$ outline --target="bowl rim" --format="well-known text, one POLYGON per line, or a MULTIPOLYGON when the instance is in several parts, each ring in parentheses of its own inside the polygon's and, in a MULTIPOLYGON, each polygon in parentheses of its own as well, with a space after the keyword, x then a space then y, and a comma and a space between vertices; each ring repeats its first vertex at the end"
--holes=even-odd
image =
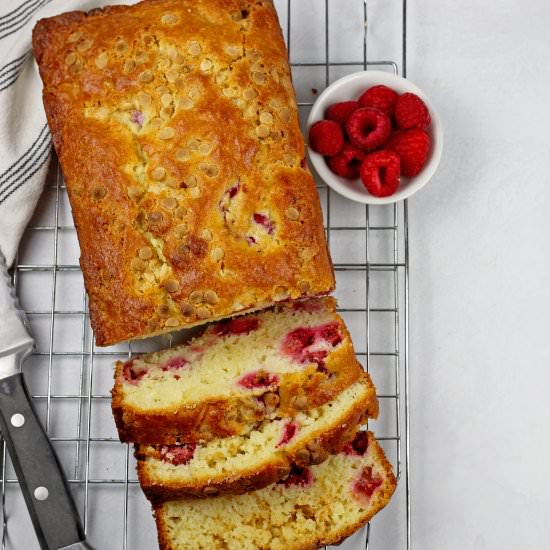
MULTIPOLYGON (((421 173, 416 176, 405 186, 389 197, 376 197, 372 195, 362 186, 358 189, 350 188, 350 181, 335 174, 329 169, 323 156, 312 150, 308 143, 308 156, 317 174, 331 189, 343 196, 356 202, 367 204, 391 204, 408 198, 424 187, 433 176, 439 164, 443 148, 443 134, 440 116, 426 93, 411 81, 395 74, 376 70, 364 70, 349 74, 337 80, 331 84, 321 93, 312 106, 306 122, 306 130, 308 134, 311 126, 316 122, 324 118, 324 110, 329 99, 341 88, 351 82, 358 81, 364 82, 366 87, 382 84, 401 88, 398 93, 412 92, 419 96, 425 103, 430 113, 431 119, 432 150, 428 162, 424 167, 421 173)), ((352 100, 357 98, 348 97, 329 102, 352 100)))

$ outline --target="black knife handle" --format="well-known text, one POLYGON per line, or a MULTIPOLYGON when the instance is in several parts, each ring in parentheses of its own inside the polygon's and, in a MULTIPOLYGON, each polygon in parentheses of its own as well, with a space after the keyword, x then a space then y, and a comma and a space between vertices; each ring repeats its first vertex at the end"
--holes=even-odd
POLYGON ((18 373, 0 380, 0 428, 5 440, 42 550, 55 550, 72 545, 85 538, 76 507, 61 467, 54 450, 32 406, 22 374, 18 373))

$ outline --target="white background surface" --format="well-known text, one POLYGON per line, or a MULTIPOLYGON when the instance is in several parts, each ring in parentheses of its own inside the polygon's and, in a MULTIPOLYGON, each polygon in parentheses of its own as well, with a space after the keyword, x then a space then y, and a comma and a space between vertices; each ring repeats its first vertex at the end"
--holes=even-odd
POLYGON ((408 77, 429 93, 439 109, 446 129, 446 148, 437 176, 422 192, 410 200, 412 319, 411 347, 413 539, 418 550, 550 549, 550 401, 547 394, 550 383, 550 171, 550 62, 550 5, 546 2, 421 0, 410 2, 408 77))
MULTIPOLYGON (((411 459, 413 548, 420 550, 542 550, 550 547, 550 428, 550 401, 547 396, 550 379, 550 275, 550 175, 550 92, 550 7, 542 0, 527 3, 436 0, 409 0, 408 77, 426 91, 438 107, 445 129, 445 150, 440 169, 432 182, 410 201, 411 287, 411 459)), ((399 59, 400 1, 369 0, 369 59, 399 59)), ((331 32, 331 60, 345 59, 353 47, 354 59, 361 42, 350 44, 345 22, 354 29, 361 14, 357 0, 331 0, 331 10, 351 10, 331 32)), ((293 32, 294 61, 312 61, 311 51, 324 61, 322 30, 314 36, 293 32)), ((292 9, 315 11, 324 7, 322 0, 295 0, 292 9)), ((149 513, 137 487, 133 487, 131 505, 149 513)), ((323 88, 324 71, 309 74, 308 85, 323 88)), ((102 383, 108 392, 110 368, 106 361, 102 383)), ((149 539, 142 548, 150 548, 153 543, 148 524, 149 539)), ((104 407, 105 418, 110 422, 108 407, 104 407)))

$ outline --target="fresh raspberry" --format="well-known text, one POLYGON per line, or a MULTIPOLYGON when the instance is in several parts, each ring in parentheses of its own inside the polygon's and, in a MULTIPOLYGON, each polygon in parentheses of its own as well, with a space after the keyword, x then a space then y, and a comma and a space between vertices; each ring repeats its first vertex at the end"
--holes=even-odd
POLYGON ((335 121, 343 127, 351 114, 360 107, 359 102, 354 100, 337 103, 332 105, 326 110, 325 116, 326 119, 335 121))
POLYGON ((372 153, 366 156, 360 168, 360 176, 363 183, 369 192, 376 197, 384 197, 392 195, 396 190, 400 181, 400 157, 393 151, 384 149, 372 153))
POLYGON ((344 145, 344 136, 341 127, 335 122, 331 120, 322 120, 315 123, 311 128, 309 132, 309 142, 312 149, 320 154, 327 156, 332 156, 338 154, 344 145))
POLYGON ((347 133, 352 143, 358 147, 365 150, 370 150, 378 147, 384 143, 390 135, 391 129, 391 121, 387 115, 373 108, 364 107, 356 110, 351 114, 346 123, 346 127, 347 133))
POLYGON ((369 107, 374 108, 388 115, 392 114, 398 95, 395 91, 384 85, 377 85, 366 90, 360 97, 358 101, 361 107, 369 107))
POLYGON ((386 148, 394 151, 400 156, 401 170, 402 176, 411 177, 416 176, 423 168, 427 160, 430 148, 430 136, 425 130, 418 128, 410 128, 412 129, 398 131, 393 133, 387 143, 386 148))
POLYGON ((331 170, 338 175, 348 179, 355 179, 359 177, 359 168, 365 156, 365 152, 350 143, 346 143, 340 153, 328 159, 328 164, 331 170))
POLYGON ((394 114, 397 125, 400 129, 407 129, 415 127, 420 128, 425 128, 430 125, 431 121, 430 115, 428 109, 423 101, 416 95, 412 93, 403 93, 397 100, 395 107, 394 114))

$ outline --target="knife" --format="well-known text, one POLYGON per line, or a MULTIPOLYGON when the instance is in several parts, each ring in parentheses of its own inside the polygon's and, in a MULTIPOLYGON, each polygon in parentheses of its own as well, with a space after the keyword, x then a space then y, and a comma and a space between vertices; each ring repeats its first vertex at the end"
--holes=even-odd
POLYGON ((34 410, 21 370, 22 361, 33 351, 34 341, 27 329, 28 322, 18 303, 7 269, 5 258, 0 250, 0 429, 6 442, 39 543, 42 550, 92 550, 85 540, 85 536, 74 501, 56 454, 34 410))

